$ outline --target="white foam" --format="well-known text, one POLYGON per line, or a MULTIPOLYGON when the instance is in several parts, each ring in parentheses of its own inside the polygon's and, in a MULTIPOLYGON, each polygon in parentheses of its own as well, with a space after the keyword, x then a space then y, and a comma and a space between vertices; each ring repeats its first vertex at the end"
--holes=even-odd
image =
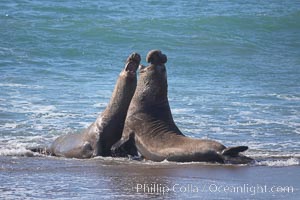
POLYGON ((34 153, 29 150, 25 149, 26 148, 14 149, 2 149, 1 147, 0 152, 0 156, 26 156, 31 157, 35 155, 34 153))
POLYGON ((274 142, 260 141, 246 141, 241 140, 237 141, 229 140, 223 140, 222 143, 226 144, 226 146, 235 146, 238 142, 238 145, 242 145, 250 147, 248 148, 250 149, 246 152, 251 152, 253 155, 258 156, 262 155, 273 156, 279 155, 280 156, 295 156, 300 155, 299 147, 300 143, 300 141, 289 140, 289 141, 274 142))
POLYGON ((295 153, 291 152, 273 152, 257 150, 250 149, 243 154, 246 154, 248 156, 261 160, 266 160, 271 158, 274 159, 284 159, 295 158, 299 159, 300 158, 300 154, 299 152, 295 153))
POLYGON ((31 152, 28 148, 32 148, 41 146, 45 146, 45 147, 53 141, 56 136, 50 135, 48 137, 40 136, 4 136, 0 138, 0 156, 30 156, 28 157, 35 156, 41 156, 40 154, 31 152))
POLYGON ((278 167, 291 166, 295 166, 300 165, 300 160, 296 158, 290 158, 286 160, 282 159, 274 160, 270 160, 260 161, 256 162, 257 165, 264 166, 274 166, 278 167))
POLYGON ((213 132, 219 132, 217 133, 222 132, 225 131, 220 127, 212 127, 209 129, 213 132))
POLYGON ((57 110, 55 106, 53 105, 45 105, 35 104, 27 100, 21 99, 17 99, 15 100, 11 100, 9 103, 14 106, 12 107, 6 108, 4 107, 0 108, 2 112, 8 112, 23 113, 28 114, 26 113, 43 114, 47 114, 52 113, 52 112, 57 110))
POLYGON ((28 85, 13 83, 0 83, 0 87, 12 87, 23 88, 38 89, 43 89, 43 86, 35 85, 28 85))
MULTIPOLYGON (((4 56, 7 55, 12 55, 13 53, 13 49, 10 48, 0 47, 0 55, 4 56)), ((4 15, 7 17, 10 15, 6 14, 4 15)))
POLYGON ((87 128, 93 123, 91 122, 78 122, 79 125, 85 128, 87 128))
POLYGON ((3 128, 9 129, 13 129, 17 128, 17 125, 19 124, 15 123, 5 123, 3 126, 3 128))
POLYGON ((252 115, 254 113, 250 111, 240 111, 239 115, 244 116, 252 115))
POLYGON ((277 97, 277 98, 290 101, 300 101, 300 97, 298 96, 290 95, 280 94, 275 96, 277 97))
POLYGON ((173 108, 172 111, 173 114, 190 114, 195 112, 195 110, 190 108, 173 108))
POLYGON ((45 114, 56 110, 56 107, 52 105, 32 105, 31 107, 31 111, 32 113, 45 114))

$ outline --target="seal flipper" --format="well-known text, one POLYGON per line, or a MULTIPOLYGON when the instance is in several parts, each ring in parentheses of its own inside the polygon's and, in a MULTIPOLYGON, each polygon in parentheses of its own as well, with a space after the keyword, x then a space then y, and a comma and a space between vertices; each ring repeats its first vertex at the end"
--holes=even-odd
POLYGON ((122 157, 125 156, 121 153, 123 152, 122 147, 128 140, 126 140, 120 139, 119 141, 114 144, 111 148, 111 156, 114 157, 122 157))
POLYGON ((135 157, 139 157, 139 154, 136 146, 135 143, 134 137, 130 137, 128 141, 124 143, 123 147, 122 148, 122 149, 127 156, 130 155, 128 156, 135 157))
POLYGON ((28 150, 32 152, 33 152, 45 155, 54 155, 51 150, 52 149, 50 149, 47 147, 34 147, 32 148, 25 148, 28 150))
POLYGON ((138 156, 137 148, 136 148, 135 144, 134 135, 132 131, 128 136, 123 137, 111 147, 111 155, 114 157, 122 157, 130 155, 131 156, 138 156))
POLYGON ((248 148, 248 146, 238 146, 234 147, 229 147, 225 149, 222 151, 222 155, 227 156, 231 156, 233 157, 238 156, 239 153, 242 152, 246 151, 248 148))

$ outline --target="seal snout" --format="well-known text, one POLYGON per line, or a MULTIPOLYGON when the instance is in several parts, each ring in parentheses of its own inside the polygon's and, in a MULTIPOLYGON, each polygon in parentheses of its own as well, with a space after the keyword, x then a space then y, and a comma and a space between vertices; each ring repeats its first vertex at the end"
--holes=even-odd
POLYGON ((152 64, 157 65, 165 64, 167 61, 167 56, 164 54, 159 50, 151 50, 147 55, 146 60, 147 62, 152 64))
POLYGON ((127 62, 133 62, 140 63, 141 59, 141 57, 138 53, 134 52, 127 58, 127 62))
POLYGON ((126 62, 125 71, 127 71, 131 73, 135 73, 140 64, 141 58, 139 54, 135 52, 133 53, 127 58, 126 62))

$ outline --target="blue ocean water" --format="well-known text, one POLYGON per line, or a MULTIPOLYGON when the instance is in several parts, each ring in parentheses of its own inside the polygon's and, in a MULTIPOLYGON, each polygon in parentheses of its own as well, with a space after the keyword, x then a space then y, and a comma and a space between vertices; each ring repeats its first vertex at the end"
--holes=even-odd
POLYGON ((278 0, 199 1, 167 0, 114 1, 26 0, 15 1, 0 0, 0 178, 0 199, 130 199, 134 198, 183 199, 189 198, 214 199, 291 199, 299 199, 300 130, 300 1, 278 0), (228 146, 237 145, 248 145, 250 149, 246 154, 259 160, 254 166, 219 166, 196 163, 191 164, 140 162, 121 159, 101 158, 82 160, 45 157, 30 153, 25 148, 48 145, 61 134, 79 132, 87 127, 107 105, 118 76, 128 55, 135 50, 142 55, 144 65, 146 53, 152 49, 161 49, 168 57, 167 68, 169 88, 169 100, 175 122, 185 135, 196 138, 210 138, 221 142, 228 146), (206 189, 211 184, 230 187, 266 185, 269 189, 272 185, 293 187, 293 193, 268 193, 254 194, 214 193, 206 189), (136 184, 149 184, 196 186, 203 189, 197 193, 144 194, 135 192, 136 184))
POLYGON ((138 2, 128 1, 18 1, 1 0, 0 8, 0 155, 23 155, 26 147, 50 144, 53 139, 59 135, 72 132, 79 132, 93 122, 109 101, 115 82, 127 56, 134 51, 139 52, 143 58, 143 64, 148 51, 152 49, 161 49, 168 57, 167 67, 169 86, 169 100, 174 118, 178 126, 186 135, 197 138, 208 138, 217 140, 227 145, 247 145, 251 148, 247 155, 258 156, 289 157, 299 164, 300 150, 300 21, 300 1, 196 1, 169 1, 143 0, 138 2))

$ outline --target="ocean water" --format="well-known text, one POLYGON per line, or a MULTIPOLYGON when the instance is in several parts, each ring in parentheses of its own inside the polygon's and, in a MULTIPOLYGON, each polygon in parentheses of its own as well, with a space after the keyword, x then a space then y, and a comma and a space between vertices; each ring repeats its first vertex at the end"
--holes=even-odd
MULTIPOLYGON (((10 182, 16 189, 10 191, 11 185, 0 185, 0 197, 13 198, 52 198, 44 194, 56 192, 55 188, 45 186, 45 193, 27 194, 25 189, 21 190, 18 184, 29 185, 41 177, 46 179, 47 164, 51 165, 51 169, 67 176, 60 182, 65 186, 72 178, 77 171, 83 171, 87 168, 111 162, 115 165, 121 165, 119 161, 81 161, 44 157, 28 152, 26 148, 49 144, 59 135, 68 133, 79 132, 93 122, 109 101, 114 85, 128 55, 134 51, 140 53, 143 58, 142 63, 146 65, 145 56, 150 49, 161 49, 168 57, 167 67, 169 88, 169 100, 175 122, 186 135, 197 138, 210 138, 221 142, 228 146, 237 145, 248 145, 250 149, 246 154, 257 159, 257 163, 251 169, 282 167, 283 172, 295 167, 299 172, 300 160, 300 1, 252 1, 248 0, 224 1, 169 1, 144 0, 138 1, 59 1, 47 0, 17 1, 1 0, 0 5, 0 166, 1 184, 10 182), (28 169, 37 162, 43 170, 36 170, 39 176, 19 180, 14 178, 28 169), (70 174, 61 167, 64 163, 72 166, 70 174), (26 168, 12 167, 17 163, 25 164, 26 168), (23 192, 23 196, 15 195, 23 192)), ((57 198, 80 197, 65 189, 57 198)), ((103 192, 107 198, 114 197, 104 186, 103 192)), ((139 194, 122 193, 121 197, 135 196, 139 194)), ((299 179, 299 173, 290 176, 299 179)), ((208 176, 208 181, 214 181, 214 177, 208 176)), ((91 193, 87 198, 97 198, 91 193)), ((180 179, 176 176, 171 176, 175 181, 180 179)), ((85 189, 78 194, 87 194, 85 189)), ((238 197, 229 195, 229 199, 238 197)), ((127 164, 124 169, 131 168, 127 164)), ((135 172, 127 172, 133 176, 135 172)), ((190 181, 196 180, 185 177, 190 181)))

